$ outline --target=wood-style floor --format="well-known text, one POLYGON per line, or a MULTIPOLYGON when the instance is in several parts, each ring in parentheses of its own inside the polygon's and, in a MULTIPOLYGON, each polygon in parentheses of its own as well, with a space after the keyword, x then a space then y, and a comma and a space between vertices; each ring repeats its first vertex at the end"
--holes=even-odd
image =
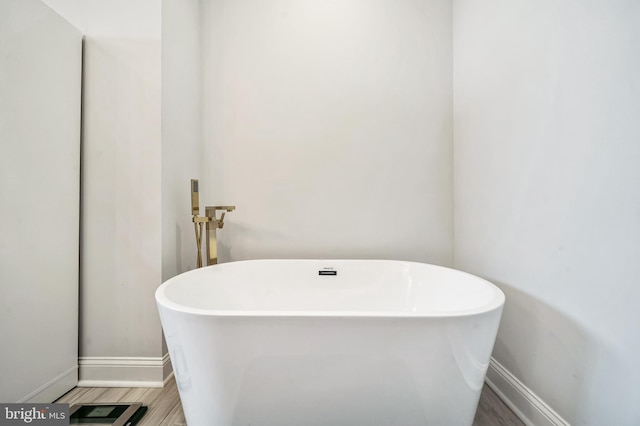
MULTIPOLYGON (((75 388, 63 396, 56 402, 73 404, 92 403, 140 402, 150 407, 138 426, 182 426, 186 425, 175 381, 173 378, 164 388, 75 388)), ((475 420, 472 426, 525 426, 486 384, 483 389, 475 420)))

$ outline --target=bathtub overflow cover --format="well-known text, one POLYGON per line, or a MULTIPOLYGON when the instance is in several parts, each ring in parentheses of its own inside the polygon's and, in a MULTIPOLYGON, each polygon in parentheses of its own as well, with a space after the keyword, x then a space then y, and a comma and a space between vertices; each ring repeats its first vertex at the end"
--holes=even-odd
POLYGON ((332 268, 323 268, 323 269, 318 271, 318 274, 321 276, 335 276, 337 275, 337 271, 332 268))

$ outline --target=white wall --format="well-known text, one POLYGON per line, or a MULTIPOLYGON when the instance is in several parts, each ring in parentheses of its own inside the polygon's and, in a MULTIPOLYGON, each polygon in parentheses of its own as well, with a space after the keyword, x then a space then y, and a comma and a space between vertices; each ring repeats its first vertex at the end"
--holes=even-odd
POLYGON ((201 182, 201 201, 206 204, 237 204, 237 210, 227 216, 225 228, 220 232, 222 261, 263 257, 368 258, 393 258, 451 264, 452 249, 451 99, 452 95, 451 2, 446 0, 405 0, 396 2, 361 0, 337 1, 304 0, 242 1, 211 0, 203 2, 204 120, 205 177, 201 182))
POLYGON ((161 15, 160 0, 41 0, 78 28, 86 35, 106 37, 145 38, 159 38, 161 31, 161 15))
POLYGON ((162 281, 196 267, 196 249, 194 231, 191 219, 190 178, 201 178, 203 167, 202 145, 200 17, 199 0, 162 0, 162 155, 162 281))
POLYGON ((80 161, 80 107, 82 36, 75 28, 37 0, 1 0, 0 5, 0 192, 2 199, 0 203, 0 400, 7 403, 29 401, 50 402, 77 384, 79 209, 80 161))
POLYGON ((83 81, 82 256, 81 266, 80 383, 88 385, 123 384, 159 385, 166 373, 161 329, 153 294, 162 281, 162 265, 161 216, 162 212, 161 115, 161 0, 122 0, 105 2, 100 0, 45 0, 49 5, 85 33, 83 81))
POLYGON ((640 49, 640 3, 625 0, 572 2, 484 1, 455 0, 454 4, 455 266, 495 281, 506 291, 507 303, 493 357, 573 425, 640 425, 640 368, 640 319, 638 315, 640 261, 640 199, 637 192, 640 179, 640 49))
MULTIPOLYGON (((160 40, 121 39, 89 37, 85 39, 83 111, 83 150, 81 316, 81 357, 161 357, 161 330, 154 299, 154 291, 161 282, 161 169, 160 40)), ((81 380, 86 379, 81 368, 81 380)))

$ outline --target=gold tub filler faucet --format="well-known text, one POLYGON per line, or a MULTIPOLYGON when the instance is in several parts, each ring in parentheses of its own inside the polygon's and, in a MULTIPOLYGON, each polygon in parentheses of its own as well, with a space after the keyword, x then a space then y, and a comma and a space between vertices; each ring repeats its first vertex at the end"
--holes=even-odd
POLYGON ((217 264, 217 244, 216 229, 223 229, 225 213, 235 210, 235 206, 209 206, 205 207, 205 217, 199 216, 199 202, 198 179, 191 179, 191 194, 192 220, 194 224, 197 248, 197 268, 202 267, 202 250, 201 252, 203 224, 206 224, 206 243, 207 265, 213 265, 217 264), (223 211, 219 219, 216 216, 217 211, 223 211))

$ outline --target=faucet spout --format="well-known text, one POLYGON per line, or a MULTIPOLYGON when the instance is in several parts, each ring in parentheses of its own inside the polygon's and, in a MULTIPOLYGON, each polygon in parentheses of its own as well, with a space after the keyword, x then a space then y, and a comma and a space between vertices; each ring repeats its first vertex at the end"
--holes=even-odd
POLYGON ((215 206, 211 207, 207 207, 209 208, 217 211, 220 210, 220 211, 224 210, 227 212, 231 212, 235 210, 236 208, 236 206, 215 206))
POLYGON ((237 207, 233 206, 210 206, 205 208, 206 216, 211 218, 210 220, 213 222, 214 228, 222 229, 224 225, 224 219, 226 212, 232 212, 237 207), (218 220, 216 216, 217 211, 222 211, 221 217, 218 220))

